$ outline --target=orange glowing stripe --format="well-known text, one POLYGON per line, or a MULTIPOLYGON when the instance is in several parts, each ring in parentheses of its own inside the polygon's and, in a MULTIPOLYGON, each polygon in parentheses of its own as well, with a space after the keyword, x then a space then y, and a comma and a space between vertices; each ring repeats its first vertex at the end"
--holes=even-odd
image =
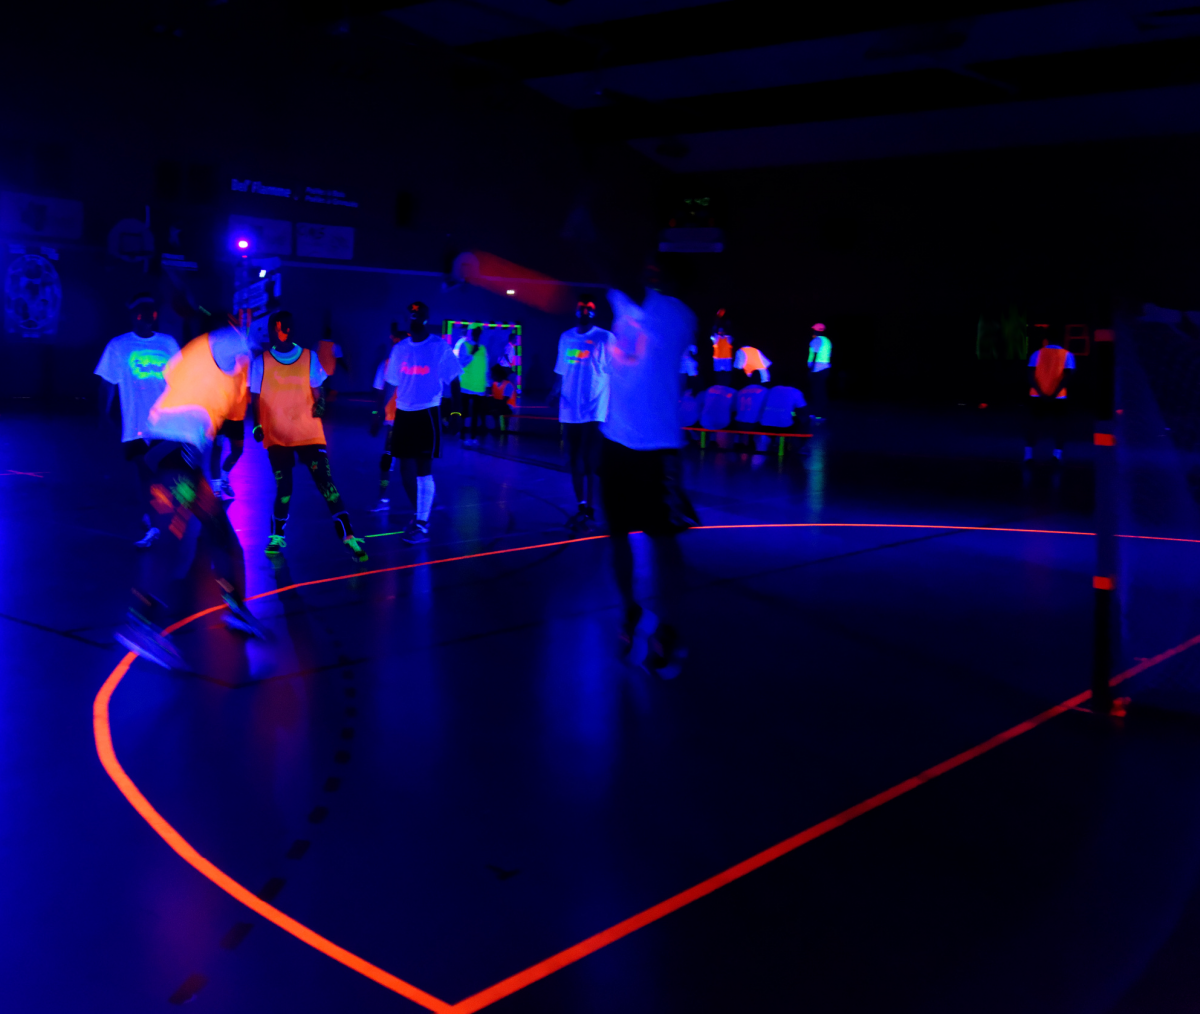
POLYGON ((1112 577, 1098 576, 1094 576, 1092 580, 1093 589, 1111 591, 1114 589, 1114 581, 1112 577))
MULTIPOLYGON (((453 1010, 450 1005, 370 963, 320 935, 261 899, 202 856, 156 811, 121 767, 113 748, 108 710, 110 698, 136 656, 132 652, 126 654, 104 683, 94 701, 93 714, 94 735, 99 758, 109 776, 133 807, 162 839, 186 862, 235 899, 308 945, 383 986, 439 1014, 453 1010)), ((177 627, 200 616, 217 610, 210 609, 180 622, 177 627)))
MULTIPOLYGON (((113 748, 109 715, 110 699, 136 657, 132 652, 123 657, 100 688, 93 705, 94 738, 100 762, 115 785, 149 826, 187 863, 235 899, 306 944, 390 990, 438 1014, 471 1014, 513 993, 748 874, 839 827, 1089 700, 1092 691, 1085 691, 811 827, 674 896, 453 1005, 439 999, 342 948, 261 899, 198 853, 152 806, 121 767, 113 748)), ((299 582, 249 597, 258 599, 299 588, 365 576, 600 539, 608 536, 592 536, 529 546, 495 550, 299 582)), ((1039 534, 1090 535, 1094 533, 971 526, 848 523, 783 523, 767 524, 698 526, 701 530, 822 527, 893 528, 956 531, 996 531, 1039 534)), ((1111 678, 1114 686, 1200 643, 1200 634, 1111 678)), ((202 617, 220 611, 224 606, 214 606, 191 615, 166 628, 169 634, 202 617)), ((1119 537, 1196 543, 1200 540, 1149 536, 1119 537)))

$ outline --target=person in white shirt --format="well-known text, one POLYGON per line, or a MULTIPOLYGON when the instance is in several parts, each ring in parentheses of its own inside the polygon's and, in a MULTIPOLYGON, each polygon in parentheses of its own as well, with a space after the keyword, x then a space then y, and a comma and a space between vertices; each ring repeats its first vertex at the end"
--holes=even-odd
POLYGON ((682 487, 680 449, 683 443, 679 419, 679 366, 683 350, 695 340, 696 316, 684 303, 662 291, 670 283, 658 262, 647 264, 641 283, 607 294, 614 313, 610 358, 610 396, 608 417, 602 426, 601 494, 611 537, 616 582, 626 608, 621 638, 631 660, 639 653, 639 634, 646 634, 644 667, 665 679, 678 675, 687 654, 676 625, 683 580, 683 557, 674 536, 699 522, 682 487), (661 621, 642 607, 635 597, 633 556, 629 536, 636 530, 650 536, 654 547, 659 588, 658 609, 663 613, 661 621))
MULTIPOLYGON (((179 345, 172 336, 153 330, 157 319, 156 302, 150 293, 139 293, 127 304, 132 316, 132 330, 108 341, 94 372, 101 378, 105 414, 112 414, 114 399, 119 402, 121 417, 121 440, 125 458, 136 466, 143 507, 149 505, 150 471, 143 460, 148 445, 147 432, 147 413, 166 387, 162 371, 172 357, 179 352, 179 345)), ((140 548, 148 548, 161 534, 146 511, 142 518, 147 530, 135 544, 140 548)))
POLYGON ((559 402, 559 420, 562 425, 568 448, 573 488, 578 506, 577 513, 566 522, 572 529, 583 530, 595 523, 596 485, 600 451, 600 426, 607 418, 609 398, 609 343, 613 336, 610 332, 595 326, 596 306, 594 298, 586 294, 580 297, 576 308, 577 326, 560 335, 555 370, 557 378, 550 394, 551 405, 556 397, 559 402))
MULTIPOLYGON (((429 520, 435 493, 435 483, 432 474, 432 459, 440 455, 440 409, 444 388, 461 375, 462 367, 447 342, 431 336, 427 326, 429 308, 419 300, 409 306, 410 317, 406 336, 393 346, 384 373, 384 389, 381 400, 384 405, 395 395, 395 416, 388 453, 400 461, 401 481, 416 513, 402 535, 404 541, 415 544, 428 541, 429 520)), ((382 424, 382 416, 376 415, 372 424, 372 435, 377 435, 382 424)))

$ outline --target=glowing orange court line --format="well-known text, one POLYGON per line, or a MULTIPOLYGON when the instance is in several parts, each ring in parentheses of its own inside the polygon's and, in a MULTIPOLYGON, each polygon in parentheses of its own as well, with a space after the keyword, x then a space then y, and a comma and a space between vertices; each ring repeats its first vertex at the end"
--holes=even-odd
MULTIPOLYGON (((1085 691, 977 745, 847 809, 670 898, 453 1005, 439 999, 346 950, 261 899, 201 855, 153 807, 119 764, 112 741, 108 703, 136 657, 132 652, 123 657, 100 688, 93 705, 94 738, 100 762, 115 785, 144 820, 188 864, 239 902, 311 947, 394 992, 438 1014, 471 1014, 513 993, 748 874, 819 837, 1089 700, 1092 691, 1085 691)), ((592 536, 530 546, 508 548, 305 581, 260 593, 249 598, 259 599, 293 589, 383 573, 599 539, 607 536, 592 536)), ((980 531, 1073 535, 1094 533, 972 526, 918 525, 817 522, 766 524, 697 526, 702 529, 842 527, 980 531)), ((1110 682, 1114 686, 1200 643, 1200 634, 1115 676, 1110 682)), ((225 606, 214 606, 190 615, 166 628, 169 634, 202 617, 220 611, 225 606)), ((1151 536, 1121 536, 1166 541, 1199 542, 1195 540, 1151 536)))

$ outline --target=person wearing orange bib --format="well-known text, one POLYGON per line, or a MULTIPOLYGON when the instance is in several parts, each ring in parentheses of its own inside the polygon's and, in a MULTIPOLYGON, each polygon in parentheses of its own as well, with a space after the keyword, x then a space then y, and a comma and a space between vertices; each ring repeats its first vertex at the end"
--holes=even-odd
POLYGON ((315 354, 291 341, 292 315, 286 311, 276 311, 267 321, 271 346, 250 363, 249 380, 254 439, 265 445, 277 485, 267 555, 276 556, 286 547, 285 530, 293 488, 293 467, 297 457, 309 470, 333 517, 336 533, 356 561, 365 562, 368 558, 363 540, 354 535, 350 517, 332 480, 322 422, 325 406, 321 384, 327 376, 315 354))
POLYGON ((715 372, 731 372, 733 368, 733 348, 731 336, 725 330, 723 326, 718 326, 710 339, 713 346, 713 367, 715 372))
POLYGON ((1075 367, 1075 357, 1061 346, 1047 343, 1030 357, 1028 373, 1030 402, 1026 423, 1024 461, 1030 461, 1041 430, 1050 428, 1054 441, 1053 457, 1061 461, 1065 434, 1065 419, 1069 381, 1075 367))
POLYGON ((194 562, 198 542, 203 539, 227 610, 224 621, 230 627, 252 636, 264 637, 266 633, 246 605, 244 554, 221 500, 216 497, 202 470, 214 437, 243 399, 250 353, 245 335, 224 321, 232 319, 225 313, 210 313, 215 327, 190 342, 162 367, 163 392, 149 409, 143 433, 147 445, 143 461, 149 472, 150 511, 162 535, 143 558, 127 621, 115 634, 116 641, 142 657, 167 668, 183 668, 183 661, 162 628, 179 613, 181 587, 194 562))

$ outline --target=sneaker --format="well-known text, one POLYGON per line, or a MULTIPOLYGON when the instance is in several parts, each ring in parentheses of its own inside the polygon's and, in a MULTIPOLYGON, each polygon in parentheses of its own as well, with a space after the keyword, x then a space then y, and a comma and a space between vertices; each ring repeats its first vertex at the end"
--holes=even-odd
POLYGON ((390 500, 387 498, 381 498, 377 506, 371 509, 371 513, 390 513, 390 500))
POLYGON ((221 596, 228 610, 224 617, 226 626, 262 640, 268 640, 268 632, 250 610, 244 600, 236 599, 233 595, 226 593, 221 596))
POLYGON ((639 665, 643 663, 648 649, 648 634, 657 627, 657 616, 639 606, 635 606, 633 610, 627 612, 619 632, 619 658, 630 665, 639 665))
POLYGON ((1055 460, 1060 461, 1062 460, 1063 452, 1061 449, 1053 449, 1053 456, 1055 460))
POLYGON ((665 680, 674 679, 679 675, 688 655, 688 650, 680 641, 678 634, 673 627, 661 623, 648 639, 647 646, 648 650, 642 664, 646 671, 665 680))
POLYGON ((113 633, 117 642, 130 651, 147 660, 167 669, 180 669, 185 668, 182 658, 168 637, 142 617, 131 611, 127 623, 113 633))
POLYGON ((234 495, 233 487, 230 482, 224 479, 216 479, 211 484, 214 495, 223 500, 234 500, 234 495))
POLYGON ((365 542, 362 538, 350 535, 343 538, 343 543, 358 562, 363 563, 367 562, 368 556, 365 546, 365 542))
POLYGON ((151 547, 156 540, 160 537, 161 533, 159 528, 151 526, 147 530, 143 537, 134 543, 135 547, 141 549, 147 549, 151 547))
POLYGON ((405 529, 401 535, 402 541, 411 544, 417 544, 429 542, 428 529, 428 522, 419 520, 414 518, 405 529))
POLYGON ((287 544, 284 535, 271 535, 265 550, 266 555, 271 556, 275 556, 280 555, 287 544))

